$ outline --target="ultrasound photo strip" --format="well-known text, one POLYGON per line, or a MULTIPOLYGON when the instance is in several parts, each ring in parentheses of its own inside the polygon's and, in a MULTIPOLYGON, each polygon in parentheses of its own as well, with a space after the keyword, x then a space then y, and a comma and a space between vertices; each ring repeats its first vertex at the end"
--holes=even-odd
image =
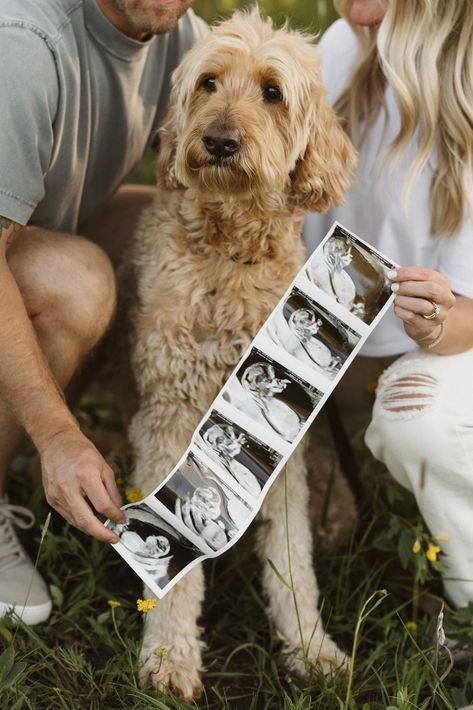
POLYGON ((243 488, 254 498, 258 498, 262 489, 281 459, 281 455, 265 443, 220 412, 213 410, 199 430, 193 442, 202 455, 206 455, 229 473, 239 486, 243 488))
POLYGON ((391 296, 391 283, 387 277, 387 273, 392 267, 392 263, 366 243, 356 237, 340 225, 336 224, 329 237, 314 253, 307 263, 306 274, 310 281, 366 324, 371 325, 378 316, 380 311, 391 296))
POLYGON ((268 340, 293 358, 298 360, 299 366, 304 372, 313 371, 323 378, 335 379, 346 360, 359 341, 361 335, 309 295, 299 288, 294 287, 282 307, 276 311, 258 339, 257 343, 268 350, 268 340))
POLYGON ((124 506, 126 522, 118 525, 110 521, 105 524, 115 530, 121 539, 113 546, 158 598, 162 598, 185 574, 202 561, 222 554, 242 536, 258 512, 269 489, 350 364, 394 299, 386 273, 397 265, 338 223, 334 223, 324 239, 305 264, 248 348, 196 429, 186 452, 164 481, 143 500, 124 506))

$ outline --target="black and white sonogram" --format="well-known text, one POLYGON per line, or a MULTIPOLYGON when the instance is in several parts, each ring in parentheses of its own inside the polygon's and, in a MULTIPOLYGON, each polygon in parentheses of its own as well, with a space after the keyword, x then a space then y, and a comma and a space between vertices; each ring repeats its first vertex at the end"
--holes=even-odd
POLYGON ((218 550, 225 546, 245 524, 251 512, 250 507, 209 468, 189 451, 186 459, 163 486, 155 493, 155 497, 173 513, 190 530, 199 537, 213 550, 218 550))
POLYGON ((262 488, 282 458, 280 454, 248 432, 218 412, 213 410, 210 416, 204 423, 195 438, 195 445, 224 468, 248 493, 257 498, 262 488))
POLYGON ((325 243, 322 249, 317 249, 306 267, 306 275, 314 284, 367 324, 373 321, 392 294, 391 283, 385 274, 391 269, 395 266, 341 227, 337 225, 333 233, 325 243))
POLYGON ((157 513, 144 503, 140 503, 123 509, 126 516, 126 522, 118 524, 110 522, 109 527, 119 535, 121 544, 125 552, 124 556, 130 558, 142 568, 161 589, 162 589, 191 562, 204 554, 178 532, 157 513))
POLYGON ((330 379, 334 378, 338 373, 355 346, 359 341, 361 336, 345 324, 339 319, 297 288, 293 288, 289 296, 278 310, 266 329, 266 335, 278 346, 319 373, 330 379))
POLYGON ((236 373, 231 378, 223 391, 223 398, 235 407, 256 421, 269 427, 279 436, 287 442, 292 442, 298 435, 305 422, 320 400, 322 393, 304 380, 288 370, 257 348, 253 348, 248 356, 236 373))

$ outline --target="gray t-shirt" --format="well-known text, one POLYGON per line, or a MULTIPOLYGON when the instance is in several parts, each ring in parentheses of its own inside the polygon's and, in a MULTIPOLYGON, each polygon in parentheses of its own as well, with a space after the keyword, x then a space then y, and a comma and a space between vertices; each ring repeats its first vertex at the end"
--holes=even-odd
POLYGON ((24 225, 28 223, 71 232, 113 194, 141 158, 165 110, 168 98, 170 76, 182 56, 206 30, 206 25, 188 10, 172 32, 140 42, 126 36, 112 25, 94 0, 0 0, 0 215, 24 225))

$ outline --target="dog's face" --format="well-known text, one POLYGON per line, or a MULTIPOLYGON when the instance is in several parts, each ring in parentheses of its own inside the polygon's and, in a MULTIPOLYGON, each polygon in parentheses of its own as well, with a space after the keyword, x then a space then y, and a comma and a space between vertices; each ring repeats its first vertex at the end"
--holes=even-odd
POLYGON ((316 51, 310 39, 298 33, 273 29, 270 21, 263 21, 256 10, 249 15, 238 12, 228 21, 216 27, 188 53, 174 75, 170 109, 160 131, 161 149, 158 165, 158 181, 168 189, 179 185, 196 187, 205 194, 244 197, 259 194, 278 193, 289 195, 307 209, 323 209, 342 198, 348 186, 354 161, 354 151, 327 103, 320 77, 316 51))

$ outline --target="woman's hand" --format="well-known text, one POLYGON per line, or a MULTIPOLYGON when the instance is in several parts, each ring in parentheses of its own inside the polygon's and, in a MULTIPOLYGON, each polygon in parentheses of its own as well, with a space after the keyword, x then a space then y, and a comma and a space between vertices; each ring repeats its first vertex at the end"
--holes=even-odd
POLYGON ((427 347, 438 338, 442 330, 439 325, 445 323, 451 309, 455 306, 456 300, 451 290, 448 278, 436 271, 421 267, 399 267, 394 271, 389 272, 388 276, 392 282, 392 290, 397 294, 394 303, 394 312, 403 321, 406 334, 423 347, 427 347), (429 320, 422 316, 428 316, 434 313, 434 302, 439 307, 440 311, 436 318, 429 320))

